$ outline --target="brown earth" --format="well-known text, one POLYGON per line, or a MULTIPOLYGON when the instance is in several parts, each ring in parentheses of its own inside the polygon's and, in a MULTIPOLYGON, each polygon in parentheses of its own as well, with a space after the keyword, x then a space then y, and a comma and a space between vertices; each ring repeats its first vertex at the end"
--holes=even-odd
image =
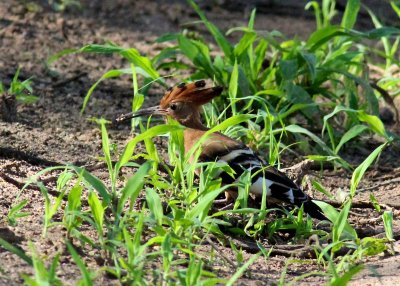
MULTIPOLYGON (((127 62, 116 56, 99 56, 79 54, 64 57, 49 68, 45 66, 46 58, 66 48, 76 48, 91 43, 102 43, 109 40, 125 47, 134 47, 144 54, 154 54, 161 46, 153 41, 164 33, 178 32, 182 25, 198 19, 187 5, 172 1, 84 1, 83 9, 57 13, 41 2, 37 6, 15 1, 0 1, 0 78, 7 87, 18 66, 22 66, 21 75, 22 80, 34 75, 33 83, 34 93, 41 98, 35 105, 17 105, 16 120, 9 122, 0 121, 0 237, 29 251, 29 242, 33 243, 35 249, 45 258, 52 258, 57 251, 62 253, 57 273, 65 284, 74 284, 80 276, 80 272, 68 255, 64 245, 65 231, 59 227, 51 228, 46 238, 42 238, 44 198, 37 189, 29 188, 21 192, 21 186, 27 178, 46 167, 68 163, 86 166, 93 169, 94 174, 107 181, 107 171, 103 166, 97 167, 97 156, 101 156, 101 139, 97 125, 87 119, 91 117, 104 117, 110 119, 130 109, 132 91, 129 77, 106 81, 99 85, 92 97, 83 116, 79 113, 83 98, 90 86, 108 69, 127 67, 127 62), (15 227, 8 226, 6 218, 10 207, 17 200, 28 199, 29 203, 25 209, 31 215, 20 219, 15 227)), ((371 192, 384 207, 393 209, 395 217, 394 227, 398 237, 400 226, 398 219, 400 206, 400 153, 397 146, 386 148, 378 163, 369 170, 360 187, 365 190, 357 194, 355 206, 349 218, 361 236, 382 234, 384 230, 380 215, 367 203, 371 192)), ((400 257, 397 252, 395 256, 385 255, 370 258, 366 263, 367 267, 352 281, 352 285, 400 285, 400 257)), ((258 29, 278 30, 289 36, 298 35, 301 39, 306 37, 316 28, 312 19, 299 17, 258 13, 256 24, 258 29)), ((254 263, 246 275, 240 279, 238 285, 257 285, 276 284, 288 259, 281 255, 275 255, 268 260, 261 258, 254 263)), ((15 255, 0 248, 0 285, 20 285, 22 280, 21 273, 33 274, 32 269, 15 255)), ((307 183, 316 178, 332 193, 348 189, 351 174, 338 170, 308 170, 306 178, 307 183)), ((223 30, 245 24, 250 9, 236 10, 226 10, 220 7, 207 6, 207 16, 223 30)), ((287 272, 286 283, 309 271, 327 271, 310 260, 290 262, 287 272)), ((361 162, 376 145, 368 145, 372 138, 364 138, 362 146, 346 151, 345 158, 355 164, 361 162)), ((109 130, 111 140, 121 146, 130 138, 128 125, 109 130)), ((301 285, 322 285, 327 282, 322 276, 314 275, 302 280, 301 285)), ((226 263, 215 263, 214 270, 222 276, 229 277, 233 272, 226 263)), ((87 253, 86 262, 91 269, 99 269, 96 253, 87 253)), ((146 98, 145 105, 150 105, 158 100, 161 90, 151 90, 152 97, 146 98)), ((113 285, 118 283, 108 277, 100 275, 95 284, 113 285)), ((233 260, 236 255, 228 248, 217 244, 220 251, 233 260)), ((40 177, 50 185, 54 184, 54 173, 40 177)), ((246 260, 251 256, 252 248, 244 246, 246 260)), ((168 80, 171 85, 181 80, 179 76, 168 80)), ((400 244, 397 240, 393 245, 398 252, 400 244)), ((191 25, 200 32, 206 31, 201 27, 191 25)), ((294 159, 287 157, 286 163, 294 159)))

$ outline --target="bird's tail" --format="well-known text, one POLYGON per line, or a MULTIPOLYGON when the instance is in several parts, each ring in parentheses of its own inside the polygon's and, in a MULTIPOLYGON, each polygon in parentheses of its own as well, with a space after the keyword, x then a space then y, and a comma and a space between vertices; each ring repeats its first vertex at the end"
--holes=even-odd
POLYGON ((326 216, 323 213, 322 209, 316 204, 311 200, 309 200, 303 203, 304 209, 304 211, 312 217, 319 220, 328 220, 326 216))

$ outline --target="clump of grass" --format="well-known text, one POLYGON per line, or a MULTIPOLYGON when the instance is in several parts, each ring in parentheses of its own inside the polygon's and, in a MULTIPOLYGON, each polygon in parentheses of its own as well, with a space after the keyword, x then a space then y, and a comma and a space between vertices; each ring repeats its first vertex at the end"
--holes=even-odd
POLYGON ((18 68, 8 88, 7 89, 4 85, 0 80, 0 110, 1 116, 4 121, 14 121, 16 117, 17 113, 16 107, 17 103, 26 104, 30 104, 34 103, 38 100, 37 96, 32 95, 33 90, 31 86, 32 79, 30 78, 20 82, 19 78, 20 68, 18 68))

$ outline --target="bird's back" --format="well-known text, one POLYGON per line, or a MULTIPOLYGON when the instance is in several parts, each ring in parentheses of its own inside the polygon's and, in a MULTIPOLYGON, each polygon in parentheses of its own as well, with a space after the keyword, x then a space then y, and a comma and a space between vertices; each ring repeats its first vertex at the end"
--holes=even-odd
MULTIPOLYGON (((319 219, 325 219, 321 212, 320 208, 312 202, 310 197, 306 194, 291 180, 286 175, 275 168, 266 164, 254 151, 241 142, 219 133, 213 133, 203 142, 201 153, 199 160, 203 162, 220 162, 228 164, 235 173, 233 177, 225 172, 219 173, 224 184, 234 184, 244 172, 250 172, 251 180, 250 192, 257 196, 261 196, 265 190, 267 197, 280 201, 300 206, 304 204, 306 211, 311 215, 319 219)), ((204 134, 206 131, 186 128, 185 131, 185 149, 187 153, 193 147, 204 134)))

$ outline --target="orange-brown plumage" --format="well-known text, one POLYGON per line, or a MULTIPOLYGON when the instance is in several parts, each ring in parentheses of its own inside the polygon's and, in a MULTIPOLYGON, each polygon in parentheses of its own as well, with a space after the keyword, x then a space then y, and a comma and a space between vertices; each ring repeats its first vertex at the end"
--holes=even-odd
MULTIPOLYGON (((268 197, 299 206, 304 205, 304 210, 312 216, 321 220, 326 219, 321 210, 300 188, 282 173, 272 167, 268 166, 248 147, 241 142, 217 132, 209 135, 201 146, 200 161, 209 162, 217 161, 224 162, 230 166, 235 173, 234 177, 224 172, 219 173, 223 183, 228 184, 235 184, 240 177, 245 171, 251 174, 251 180, 250 191, 257 196, 261 196, 264 192, 268 197)), ((214 87, 206 88, 206 82, 201 80, 186 84, 182 83, 167 91, 161 100, 158 106, 142 109, 136 112, 124 115, 116 119, 117 122, 125 120, 133 117, 145 115, 153 115, 170 116, 186 127, 184 131, 184 138, 185 152, 189 152, 192 148, 209 129, 202 124, 200 113, 200 107, 209 102, 215 97, 221 94, 223 89, 220 87, 214 87)), ((232 198, 232 189, 228 194, 232 198)))
POLYGON ((222 92, 222 88, 220 87, 205 88, 206 82, 201 80, 187 84, 181 83, 175 87, 168 90, 163 97, 160 102, 160 107, 164 109, 168 108, 168 105, 174 102, 184 102, 193 104, 193 107, 196 106, 198 107, 212 100, 216 96, 217 96, 222 92))

